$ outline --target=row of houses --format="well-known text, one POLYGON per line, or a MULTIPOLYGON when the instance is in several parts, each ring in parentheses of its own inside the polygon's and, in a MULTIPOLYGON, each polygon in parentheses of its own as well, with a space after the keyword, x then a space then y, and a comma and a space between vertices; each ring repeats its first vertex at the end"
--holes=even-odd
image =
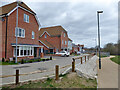
POLYGON ((18 4, 18 28, 16 28, 16 21, 17 14, 16 16, 17 10, 17 3, 19 2, 14 2, 0 7, 0 11, 3 11, 1 12, 0 13, 0 26, 1 24, 0 31, 0 46, 0 59, 4 58, 6 59, 15 57, 16 49, 16 36, 17 38, 17 56, 20 60, 21 59, 28 57, 30 58, 39 57, 43 57, 45 53, 46 54, 53 54, 62 50, 70 51, 71 53, 77 51, 75 50, 80 51, 82 46, 83 47, 85 46, 77 45, 77 49, 72 43, 72 41, 68 36, 67 31, 61 26, 56 26, 41 28, 41 26, 37 17, 36 13, 32 10, 23 2, 18 4))

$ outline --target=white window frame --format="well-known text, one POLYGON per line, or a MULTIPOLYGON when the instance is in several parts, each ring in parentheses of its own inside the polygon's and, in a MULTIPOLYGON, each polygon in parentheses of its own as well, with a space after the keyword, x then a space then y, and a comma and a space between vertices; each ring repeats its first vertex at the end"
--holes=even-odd
POLYGON ((65 45, 67 45, 67 41, 65 41, 65 45))
POLYGON ((62 44, 63 46, 64 42, 62 39, 62 44))
POLYGON ((64 38, 66 36, 65 32, 64 34, 64 38))
POLYGON ((35 39, 35 34, 33 30, 32 33, 32 39, 35 39))
POLYGON ((29 15, 25 14, 24 15, 24 22, 30 23, 29 22, 29 15))
POLYGON ((16 26, 15 31, 15 38, 17 33, 17 37, 25 38, 25 30, 24 29, 18 27, 18 29, 16 26), (20 28, 21 30, 21 36, 19 35, 20 31, 20 28), (24 33, 23 34, 23 32, 24 32, 24 33))
MULTIPOLYGON (((21 57, 30 56, 34 56, 34 47, 30 46, 20 46, 16 48, 19 49, 19 55, 16 57, 21 57), (23 47, 23 55, 21 55, 21 51, 23 47), (26 55, 24 55, 24 51, 26 47, 26 55), (29 49, 29 56, 28 53, 28 47, 29 49), (32 49, 32 53, 31 55, 31 51, 32 49)), ((15 57, 16 54, 15 53, 16 49, 15 51, 16 47, 15 46, 13 56, 15 57)))
POLYGON ((45 38, 47 38, 47 35, 45 33, 45 38))

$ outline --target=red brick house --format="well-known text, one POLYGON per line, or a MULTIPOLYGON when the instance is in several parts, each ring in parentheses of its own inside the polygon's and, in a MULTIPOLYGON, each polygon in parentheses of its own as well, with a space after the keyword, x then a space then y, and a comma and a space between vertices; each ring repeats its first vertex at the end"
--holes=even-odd
POLYGON ((72 44, 72 53, 76 53, 79 52, 83 53, 83 51, 84 45, 77 44, 79 45, 72 44))
POLYGON ((17 6, 17 2, 13 2, 13 3, 0 7, 0 10, 2 10, 2 13, 0 13, 0 23, 2 27, 1 29, 0 27, 0 34, 1 32, 0 39, 1 37, 0 42, 1 42, 0 44, 2 47, 2 49, 0 51, 0 58, 6 58, 6 59, 10 58, 15 57, 16 35, 15 33, 18 29, 18 42, 17 55, 19 59, 28 57, 31 58, 38 57, 40 56, 40 52, 42 53, 41 47, 42 49, 43 47, 44 46, 40 46, 39 43, 39 31, 40 25, 36 16, 36 13, 33 11, 24 3, 19 4, 18 9, 18 28, 17 30, 16 27, 16 20, 17 6))
POLYGON ((40 41, 39 45, 43 45, 44 47, 44 52, 45 54, 49 53, 53 53, 52 54, 56 52, 58 52, 62 50, 66 50, 67 52, 68 46, 68 38, 67 31, 61 26, 52 26, 54 27, 49 27, 41 28, 39 32, 39 43, 40 41))

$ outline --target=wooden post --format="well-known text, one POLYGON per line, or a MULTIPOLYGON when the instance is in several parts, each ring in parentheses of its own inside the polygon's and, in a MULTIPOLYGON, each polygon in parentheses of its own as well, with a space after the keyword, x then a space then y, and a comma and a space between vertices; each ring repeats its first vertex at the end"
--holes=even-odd
POLYGON ((19 70, 17 68, 16 73, 16 85, 19 84, 19 70))
POLYGON ((59 65, 56 65, 56 76, 55 74, 56 78, 55 80, 59 80, 59 65))
POLYGON ((82 63, 82 56, 81 58, 81 65, 82 63))
POLYGON ((86 55, 85 57, 85 63, 86 61, 86 55))
POLYGON ((72 72, 75 72, 75 61, 73 61, 72 64, 72 72))
POLYGON ((75 59, 73 57, 73 62, 75 62, 75 59))

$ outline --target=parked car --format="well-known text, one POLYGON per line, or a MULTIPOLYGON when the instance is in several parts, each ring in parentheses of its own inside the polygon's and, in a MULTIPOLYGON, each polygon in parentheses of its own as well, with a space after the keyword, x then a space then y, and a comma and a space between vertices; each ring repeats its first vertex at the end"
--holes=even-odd
POLYGON ((65 51, 60 51, 62 52, 58 52, 55 54, 60 55, 66 57, 67 55, 67 57, 71 54, 69 52, 65 51))
POLYGON ((78 55, 80 55, 82 53, 78 51, 77 54, 78 55))

